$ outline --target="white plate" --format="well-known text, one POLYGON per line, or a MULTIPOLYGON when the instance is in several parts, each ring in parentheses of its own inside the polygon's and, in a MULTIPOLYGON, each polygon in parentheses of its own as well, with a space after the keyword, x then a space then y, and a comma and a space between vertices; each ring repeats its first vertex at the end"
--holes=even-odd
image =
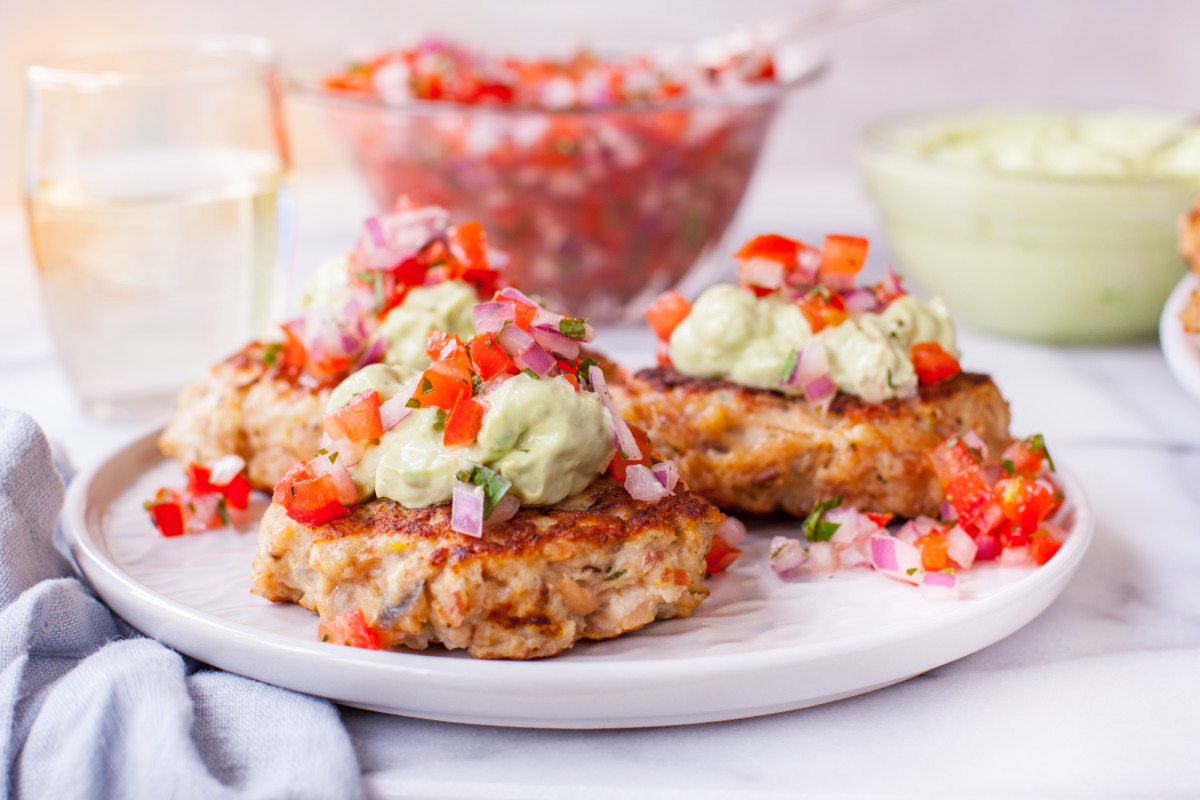
POLYGON ((1200 399, 1200 337, 1190 335, 1184 332, 1179 316, 1186 306, 1193 291, 1200 287, 1200 281, 1194 273, 1189 272, 1174 289, 1166 302, 1160 321, 1159 330, 1161 344, 1167 364, 1181 385, 1196 398, 1200 399))
POLYGON ((963 574, 963 599, 958 602, 927 601, 917 589, 861 568, 794 584, 778 580, 766 565, 767 542, 774 533, 796 535, 793 522, 752 523, 744 554, 729 571, 710 580, 711 595, 690 618, 657 622, 638 632, 603 642, 585 642, 554 658, 523 662, 485 661, 438 649, 425 652, 376 652, 318 643, 316 615, 295 604, 273 604, 249 593, 249 574, 255 543, 254 525, 174 538, 159 536, 140 504, 160 486, 185 483, 178 466, 161 458, 151 434, 131 443, 71 485, 63 517, 66 535, 84 572, 105 601, 134 626, 184 653, 225 670, 350 705, 436 720, 525 727, 610 728, 695 723, 749 717, 812 706, 890 685, 972 653, 1013 633, 1038 615, 1061 591, 1085 554, 1094 524, 1081 488, 1070 476, 1059 473, 1067 496, 1069 537, 1057 555, 1039 569, 1002 568, 990 563, 963 574))

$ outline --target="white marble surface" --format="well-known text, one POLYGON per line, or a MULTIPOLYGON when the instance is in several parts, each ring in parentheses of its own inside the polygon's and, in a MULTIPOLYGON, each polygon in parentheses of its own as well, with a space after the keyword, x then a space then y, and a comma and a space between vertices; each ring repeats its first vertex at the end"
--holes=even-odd
MULTIPOLYGON (((1057 602, 1026 628, 983 651, 891 688, 825 706, 758 719, 678 728, 592 732, 541 731, 462 726, 345 710, 369 789, 375 797, 515 798, 948 797, 1200 797, 1200 523, 1200 406, 1172 379, 1156 341, 1109 348, 1057 348, 997 340, 964 328, 960 333, 966 368, 991 372, 1012 406, 1015 433, 1044 432, 1055 456, 1070 466, 1088 492, 1098 521, 1094 544, 1074 580, 1057 602)), ((873 232, 873 220, 850 175, 761 176, 737 225, 740 233, 771 229, 801 235, 834 229, 873 232)), ((52 357, 0 361, 0 404, 27 411, 83 467, 149 424, 103 425, 83 419, 52 357)), ((365 201, 350 182, 308 177, 298 184, 300 272, 345 244, 365 201)), ((28 313, 33 276, 17 208, 0 209, 0 296, 5 307, 28 313)), ((646 362, 648 331, 629 329, 602 332, 605 347, 632 365, 646 362)), ((31 313, 27 341, 38 351, 38 317, 31 313)))

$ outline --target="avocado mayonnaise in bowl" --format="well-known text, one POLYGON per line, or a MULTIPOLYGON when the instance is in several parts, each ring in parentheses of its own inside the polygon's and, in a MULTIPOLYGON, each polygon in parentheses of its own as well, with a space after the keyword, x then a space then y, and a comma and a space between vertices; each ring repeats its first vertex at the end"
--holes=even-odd
POLYGON ((1132 339, 1153 334, 1164 300, 1184 272, 1175 245, 1175 219, 1200 190, 1200 130, 1164 114, 1140 111, 1109 113, 1071 111, 978 109, 963 111, 907 114, 879 121, 864 132, 857 157, 868 191, 880 210, 891 247, 903 269, 930 292, 944 297, 961 321, 982 330, 1013 337, 1063 343, 1089 343, 1132 339))

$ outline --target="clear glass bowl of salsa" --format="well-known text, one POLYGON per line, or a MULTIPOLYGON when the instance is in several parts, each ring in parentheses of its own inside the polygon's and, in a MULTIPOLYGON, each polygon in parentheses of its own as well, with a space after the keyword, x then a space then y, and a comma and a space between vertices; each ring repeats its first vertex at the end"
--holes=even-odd
POLYGON ((521 288, 539 294, 547 303, 602 322, 633 318, 660 292, 676 284, 718 246, 744 194, 780 102, 789 91, 814 81, 823 73, 824 61, 799 47, 746 55, 740 63, 681 68, 677 74, 643 57, 600 58, 584 52, 554 62, 491 57, 474 71, 457 62, 486 57, 433 39, 411 48, 387 51, 370 62, 295 84, 301 96, 324 105, 335 130, 350 150, 380 210, 387 210, 403 195, 448 208, 456 219, 480 219, 492 244, 510 254, 508 274, 521 288))

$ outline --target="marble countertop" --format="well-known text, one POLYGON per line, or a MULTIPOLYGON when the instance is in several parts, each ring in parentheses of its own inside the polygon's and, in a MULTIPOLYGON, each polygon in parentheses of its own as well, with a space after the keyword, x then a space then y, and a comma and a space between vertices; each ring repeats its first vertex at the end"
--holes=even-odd
MULTIPOLYGON (((1200 668, 1200 403, 1176 384, 1155 341, 1105 348, 1061 348, 999 340, 962 327, 960 341, 965 368, 990 372, 1010 403, 1015 434, 1044 433, 1055 455, 1082 481, 1098 522, 1093 543, 1073 581, 1051 607, 1022 630, 984 650, 892 687, 815 708, 749 720, 670 728, 600 731, 523 730, 436 723, 345 708, 343 718, 355 741, 368 789, 375 797, 506 798, 953 797, 1200 797, 1200 692, 1194 687, 1200 668)), ((155 421, 107 425, 86 420, 71 396, 33 304, 33 272, 18 208, 0 209, 0 311, 10 322, 0 332, 21 342, 0 365, 0 404, 30 413, 79 468, 87 466, 155 421)), ((829 230, 874 231, 870 212, 850 175, 830 174, 770 180, 759 176, 733 235, 775 228, 799 235, 829 230)), ((297 184, 297 262, 301 270, 342 249, 367 204, 359 189, 342 177, 301 177, 297 184)), ((632 367, 645 362, 651 335, 641 327, 601 331, 607 350, 632 367)))

